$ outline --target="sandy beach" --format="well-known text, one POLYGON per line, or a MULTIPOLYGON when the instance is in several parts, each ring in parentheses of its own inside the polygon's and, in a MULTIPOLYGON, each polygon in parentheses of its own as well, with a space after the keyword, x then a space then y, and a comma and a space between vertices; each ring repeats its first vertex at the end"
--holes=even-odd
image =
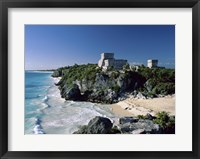
POLYGON ((148 113, 152 115, 154 115, 158 113, 158 112, 165 111, 169 113, 171 115, 175 115, 175 95, 170 96, 162 97, 150 99, 141 99, 131 98, 131 97, 123 101, 121 101, 115 104, 112 104, 112 109, 113 113, 120 117, 125 116, 130 116, 145 115, 148 113))

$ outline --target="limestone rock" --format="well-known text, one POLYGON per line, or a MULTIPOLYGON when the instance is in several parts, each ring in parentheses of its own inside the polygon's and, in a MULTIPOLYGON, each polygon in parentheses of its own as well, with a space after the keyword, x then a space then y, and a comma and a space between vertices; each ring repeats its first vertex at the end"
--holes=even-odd
POLYGON ((64 98, 67 100, 80 100, 81 96, 81 95, 78 85, 74 84, 73 84, 71 88, 66 88, 65 86, 65 89, 63 91, 64 98))
POLYGON ((147 92, 151 92, 153 88, 153 86, 151 80, 147 80, 144 85, 144 87, 149 91, 147 92))
POLYGON ((146 99, 146 97, 140 92, 139 92, 136 97, 140 99, 146 99))
POLYGON ((112 129, 111 131, 113 125, 111 121, 107 118, 102 117, 98 116, 89 121, 88 125, 84 126, 83 126, 77 131, 73 133, 75 134, 107 134, 111 133, 112 129))
POLYGON ((131 123, 138 122, 139 119, 132 117, 121 117, 120 119, 119 117, 119 122, 120 124, 131 123))
POLYGON ((139 118, 138 122, 128 123, 122 124, 120 125, 120 129, 122 133, 132 133, 136 134, 137 133, 152 134, 158 134, 162 133, 162 129, 161 128, 158 124, 154 124, 152 120, 144 119, 146 120, 140 119, 139 118))

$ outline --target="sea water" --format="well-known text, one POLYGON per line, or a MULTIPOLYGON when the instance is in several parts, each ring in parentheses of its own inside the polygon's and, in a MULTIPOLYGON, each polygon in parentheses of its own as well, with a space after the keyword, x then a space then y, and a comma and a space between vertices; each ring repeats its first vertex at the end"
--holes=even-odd
POLYGON ((60 80, 51 77, 52 72, 44 72, 30 71, 26 71, 25 74, 25 134, 71 134, 75 131, 79 129, 82 125, 86 125, 90 120, 96 116, 104 116, 110 118, 113 123, 116 119, 113 114, 109 105, 104 105, 88 102, 83 102, 67 101, 61 98, 59 89, 55 84, 60 80))

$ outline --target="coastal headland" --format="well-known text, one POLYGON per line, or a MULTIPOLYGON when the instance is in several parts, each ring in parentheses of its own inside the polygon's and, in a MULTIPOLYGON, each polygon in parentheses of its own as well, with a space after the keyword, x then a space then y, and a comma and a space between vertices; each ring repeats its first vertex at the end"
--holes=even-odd
POLYGON ((130 67, 128 64, 123 66, 123 69, 116 69, 112 67, 108 67, 105 71, 96 64, 91 64, 79 65, 75 64, 74 66, 70 66, 59 68, 53 72, 52 77, 59 77, 60 79, 56 86, 58 86, 62 98, 66 100, 81 101, 87 101, 95 103, 110 104, 114 114, 119 117, 119 123, 111 126, 108 131, 93 132, 93 128, 91 128, 90 124, 94 126, 96 123, 95 131, 97 127, 103 124, 105 127, 99 130, 107 129, 106 123, 108 123, 107 118, 97 117, 89 122, 87 126, 83 126, 80 130, 75 133, 127 133, 139 134, 144 133, 175 133, 175 69, 157 68, 149 68, 144 66, 134 67, 130 67))

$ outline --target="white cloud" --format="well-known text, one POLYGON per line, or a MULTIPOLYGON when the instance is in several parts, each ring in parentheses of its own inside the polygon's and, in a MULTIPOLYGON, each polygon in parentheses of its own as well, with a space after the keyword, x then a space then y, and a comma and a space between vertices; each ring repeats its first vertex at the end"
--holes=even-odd
POLYGON ((133 65, 141 65, 145 63, 141 62, 131 62, 128 64, 133 65))

